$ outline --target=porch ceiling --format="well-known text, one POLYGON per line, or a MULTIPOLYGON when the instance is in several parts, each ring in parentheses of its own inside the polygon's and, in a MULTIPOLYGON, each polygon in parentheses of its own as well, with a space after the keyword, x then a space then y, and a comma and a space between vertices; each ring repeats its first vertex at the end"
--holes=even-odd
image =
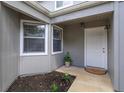
POLYGON ((65 26, 74 24, 83 23, 87 23, 97 21, 104 21, 102 20, 107 21, 109 21, 112 16, 112 12, 108 12, 110 13, 105 13, 91 16, 81 18, 67 21, 59 23, 56 25, 65 26))

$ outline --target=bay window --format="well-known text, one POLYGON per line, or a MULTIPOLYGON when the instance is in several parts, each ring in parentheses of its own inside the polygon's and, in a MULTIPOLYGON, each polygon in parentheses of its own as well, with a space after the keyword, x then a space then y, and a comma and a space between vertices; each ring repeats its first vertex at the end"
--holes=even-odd
POLYGON ((53 28, 53 30, 52 33, 53 31, 52 36, 53 36, 52 45, 53 46, 52 49, 52 54, 61 53, 63 52, 63 32, 62 28, 59 27, 54 25, 53 28))
POLYGON ((73 5, 73 1, 55 1, 55 10, 61 9, 69 6, 73 5))
POLYGON ((21 36, 20 40, 21 40, 20 44, 21 54, 24 55, 35 55, 46 54, 47 52, 47 26, 38 22, 30 21, 22 20, 21 23, 21 34, 20 38, 21 36))

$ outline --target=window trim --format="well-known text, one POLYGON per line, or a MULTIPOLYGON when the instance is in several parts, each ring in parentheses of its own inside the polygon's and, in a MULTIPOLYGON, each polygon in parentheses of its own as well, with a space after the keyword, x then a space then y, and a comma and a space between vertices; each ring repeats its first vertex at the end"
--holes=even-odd
POLYGON ((46 29, 45 27, 45 52, 37 52, 29 53, 25 53, 23 52, 24 48, 24 34, 23 36, 24 32, 23 25, 24 22, 31 23, 42 23, 37 21, 25 20, 21 19, 20 22, 20 56, 29 56, 33 55, 31 56, 38 55, 48 55, 48 25, 45 25, 46 29))
POLYGON ((56 7, 57 3, 56 4, 57 0, 56 0, 55 3, 55 11, 68 7, 72 5, 73 5, 73 1, 71 1, 71 3, 67 5, 65 5, 61 7, 58 8, 56 7))
POLYGON ((52 25, 52 55, 63 53, 63 29, 60 27, 56 25, 52 25), (62 33, 61 46, 61 51, 54 52, 53 49, 53 27, 55 27, 61 29, 62 33))

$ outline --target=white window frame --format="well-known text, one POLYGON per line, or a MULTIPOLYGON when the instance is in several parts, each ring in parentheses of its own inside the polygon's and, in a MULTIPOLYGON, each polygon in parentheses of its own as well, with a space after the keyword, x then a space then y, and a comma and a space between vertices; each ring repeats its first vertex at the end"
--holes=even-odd
POLYGON ((55 54, 63 53, 63 29, 60 27, 56 25, 52 25, 52 52, 53 56, 55 54), (61 44, 61 51, 54 52, 53 49, 53 27, 55 27, 61 29, 62 33, 61 44))
POLYGON ((24 48, 24 29, 23 24, 24 22, 31 23, 40 23, 42 22, 28 20, 21 20, 20 23, 20 56, 25 56, 38 55, 48 55, 48 25, 45 25, 46 29, 45 27, 45 52, 34 52, 32 53, 28 52, 30 53, 25 53, 23 52, 24 48))
POLYGON ((71 3, 67 5, 63 5, 63 6, 58 8, 56 7, 57 3, 56 4, 57 0, 56 0, 55 3, 55 11, 58 10, 68 7, 72 5, 73 5, 73 1, 71 1, 71 3))

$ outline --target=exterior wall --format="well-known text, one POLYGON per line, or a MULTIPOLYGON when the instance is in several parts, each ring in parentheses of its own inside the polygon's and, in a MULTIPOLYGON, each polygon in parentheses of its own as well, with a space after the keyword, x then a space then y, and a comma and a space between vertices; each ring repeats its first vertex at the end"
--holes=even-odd
POLYGON ((85 1, 73 1, 74 6, 76 4, 78 4, 83 2, 87 2, 85 1))
POLYGON ((119 74, 120 78, 119 76, 120 82, 119 80, 120 91, 124 91, 124 11, 123 13, 124 6, 124 2, 120 2, 119 5, 119 14, 120 12, 119 17, 120 17, 119 20, 119 63, 118 61, 119 67, 119 74))
MULTIPOLYGON (((49 50, 50 49, 48 48, 47 47, 48 54, 46 55, 36 55, 24 56, 20 56, 20 62, 19 73, 20 75, 29 74, 46 73, 51 71, 50 67, 50 63, 48 62, 50 62, 49 58, 50 60, 49 55, 50 57, 49 50)), ((21 15, 20 14, 20 19, 26 20, 30 20, 33 21, 31 20, 37 21, 33 19, 28 17, 29 16, 21 15)), ((49 41, 50 43, 49 39, 49 35, 48 37, 48 43, 47 41, 48 46, 49 47, 49 41)), ((49 34, 49 30, 48 33, 49 34)))
MULTIPOLYGON (((34 20, 33 18, 26 16, 22 14, 18 13, 15 11, 3 5, 2 6, 2 11, 0 11, 0 27, 0 38, 3 38, 1 39, 0 40, 0 59, 0 68, 0 73, 3 73, 1 74, 0 75, 0 91, 5 91, 12 83, 16 78, 18 76, 24 74, 42 73, 45 73, 51 71, 50 66, 50 55, 42 56, 22 56, 20 57, 20 24, 20 20, 23 19, 30 20, 34 20), (2 90, 1 89, 2 87, 2 90)), ((48 50, 48 55, 49 53, 49 48, 48 50)), ((47 41, 50 42, 49 40, 47 41)), ((49 47, 49 43, 48 44, 49 47)))
POLYGON ((95 15, 105 13, 114 11, 113 10, 113 4, 115 3, 111 2, 109 3, 107 3, 95 6, 96 7, 92 7, 77 11, 69 13, 63 15, 57 16, 53 18, 52 19, 51 23, 55 24, 54 23, 58 24, 56 23, 66 22, 67 21, 76 19, 86 17, 95 15))
POLYGON ((74 25, 70 25, 65 27, 64 30, 63 37, 64 35, 64 55, 68 50, 70 52, 72 59, 73 60, 72 65, 76 66, 80 66, 83 67, 84 65, 84 33, 83 28, 79 25, 81 24, 78 24, 74 25))
POLYGON ((64 64, 63 59, 63 53, 56 54, 52 54, 52 27, 50 30, 50 37, 49 35, 50 39, 49 42, 50 40, 49 44, 50 43, 49 49, 50 49, 49 55, 50 53, 50 64, 51 68, 50 66, 51 70, 52 71, 56 69, 64 64))
POLYGON ((0 32, 1 37, 0 41, 1 47, 0 46, 1 54, 1 65, 0 65, 2 68, 2 91, 5 91, 15 79, 18 75, 18 71, 19 59, 19 24, 18 24, 19 22, 18 13, 2 5, 2 9, 1 14, 2 20, 0 21, 2 26, 2 30, 0 32))
POLYGON ((53 1, 41 1, 40 4, 44 7, 50 11, 54 11, 55 9, 55 2, 53 1))
MULTIPOLYGON (((19 74, 41 73, 52 71, 63 64, 63 53, 55 55, 52 55, 50 49, 51 51, 51 45, 47 46, 49 47, 48 54, 47 56, 19 56, 19 43, 20 19, 20 15, 16 12, 2 5, 2 10, 0 10, 0 60, 0 91, 5 91, 9 86, 15 79, 19 74)), ((114 16, 114 23, 111 19, 111 23, 112 27, 108 33, 108 43, 109 41, 108 48, 109 52, 108 55, 109 59, 108 57, 109 65, 108 63, 109 70, 110 76, 111 74, 112 81, 114 85, 114 89, 118 91, 124 91, 124 73, 123 75, 124 70, 123 66, 124 64, 123 59, 124 61, 124 49, 123 51, 124 43, 123 37, 124 31, 123 32, 124 26, 123 27, 124 17, 123 19, 124 14, 123 12, 124 6, 124 2, 120 2, 119 5, 119 11, 117 15, 119 16, 114 16), (112 22, 113 23, 115 24, 113 26, 112 22), (120 27, 118 29, 117 25, 118 26, 120 27), (118 57, 120 58, 118 60, 117 56, 118 57)), ((64 28, 64 52, 65 54, 68 50, 70 52, 73 60, 73 65, 78 66, 83 66, 84 64, 84 34, 83 29, 79 24, 73 26, 71 25, 67 27, 64 28)), ((111 4, 106 4, 106 6, 103 6, 100 10, 105 10, 103 11, 98 12, 99 10, 95 8, 89 9, 87 12, 86 10, 81 13, 78 14, 80 15, 74 18, 76 18, 82 16, 89 16, 89 14, 95 14, 94 13, 95 9, 97 10, 98 13, 113 11, 111 7, 109 9, 109 5, 112 6, 113 8, 113 3, 111 4), (93 11, 91 13, 89 11, 93 11), (81 14, 83 13, 84 15, 81 14), (84 13, 89 13, 87 14, 84 13)), ((59 19, 59 22, 65 19, 65 22, 66 21, 72 19, 70 18, 74 19, 71 13, 71 15, 63 17, 57 18, 57 23, 59 19)), ((94 27, 88 23, 87 23, 86 27, 94 27)), ((51 39, 52 38, 49 38, 49 45, 51 39)), ((50 37, 50 33, 50 29, 49 32, 49 37, 50 37)))
POLYGON ((109 32, 109 36, 110 46, 108 46, 112 48, 111 49, 109 53, 112 55, 110 56, 109 54, 109 72, 111 77, 112 83, 113 81, 113 86, 116 92, 117 91, 124 91, 124 73, 123 75, 124 69, 124 64, 123 60, 124 60, 123 54, 124 56, 124 51, 123 46, 124 48, 124 42, 123 38, 124 32, 123 33, 124 25, 123 27, 124 21, 123 17, 124 15, 123 10, 124 6, 124 2, 114 2, 114 10, 113 21, 111 21, 111 31, 109 32))
MULTIPOLYGON (((18 23, 17 21, 16 25, 18 26, 15 27, 18 33, 19 34, 14 36, 16 36, 19 38, 14 40, 19 40, 18 43, 18 48, 16 44, 16 48, 14 48, 18 50, 18 55, 17 53, 18 57, 17 56, 18 60, 17 62, 18 64, 16 67, 20 70, 16 71, 20 74, 19 75, 39 73, 46 73, 54 70, 63 64, 62 60, 63 58, 63 53, 61 54, 55 55, 51 55, 51 51, 50 50, 51 46, 50 44, 51 40, 50 35, 51 37, 50 33, 51 29, 49 29, 48 34, 49 34, 48 39, 48 55, 41 55, 35 56, 37 55, 31 56, 20 56, 20 47, 19 49, 20 45, 19 47, 20 43, 19 44, 20 40, 20 21, 21 19, 28 20, 33 20, 37 21, 36 20, 28 16, 24 15, 20 13, 18 13, 18 15, 15 14, 16 12, 12 10, 8 8, 7 8, 5 12, 8 13, 12 14, 11 16, 13 15, 15 18, 14 20, 17 20, 16 18, 18 18, 18 23), (11 10, 10 12, 7 11, 11 10)), ((4 22, 7 22, 9 18, 10 22, 11 21, 13 21, 13 20, 12 18, 11 20, 9 16, 6 17, 7 21, 4 20, 4 22)), ((15 44, 14 42, 13 47, 15 47, 14 43, 15 44)), ((3 48, 2 50, 4 51, 3 48)), ((11 34, 13 35, 15 34, 11 34)), ((7 85, 9 85, 8 83, 7 85)), ((9 29, 8 30, 9 32, 9 29)), ((14 81, 14 78, 13 79, 14 81)))
POLYGON ((45 56, 40 55, 42 56, 37 56, 33 55, 35 56, 21 56, 20 59, 20 75, 24 74, 28 74, 41 73, 49 72, 49 60, 48 56, 49 55, 45 56))
MULTIPOLYGON (((81 27, 80 23, 76 24, 68 25, 64 28, 64 54, 68 51, 69 51, 72 57, 73 63, 72 61, 72 65, 82 67, 84 66, 84 28, 82 27, 81 27)), ((108 21, 104 20, 103 22, 103 20, 101 21, 89 22, 85 23, 85 28, 88 28, 102 26, 106 26, 104 25, 108 24, 108 21)))
POLYGON ((51 71, 52 71, 56 69, 64 64, 63 59, 63 53, 58 54, 52 55, 51 56, 50 60, 51 64, 51 71))
POLYGON ((22 1, 13 1, 15 2, 9 1, 1 1, 4 2, 5 5, 17 11, 18 12, 19 12, 33 18, 44 22, 49 23, 50 22, 50 18, 45 15, 42 13, 36 10, 28 5, 22 1))
MULTIPOLYGON (((0 46, 0 93, 2 90, 2 65, 1 67, 2 63, 1 64, 2 61, 2 56, 1 58, 2 53, 1 55, 2 50, 1 47, 1 43, 0 46)), ((0 3, 0 31, 2 31, 2 20, 1 13, 2 15, 1 10, 1 1, 0 3)), ((0 33, 0 43, 2 39, 2 35, 0 33)))
MULTIPOLYGON (((55 1, 43 1, 39 2, 41 5, 50 11, 55 11, 55 1)), ((74 6, 76 4, 78 4, 85 1, 73 1, 74 6)))
POLYGON ((111 18, 110 22, 111 20, 110 25, 110 29, 108 31, 108 38, 107 36, 108 40, 108 71, 110 75, 113 85, 114 83, 114 38, 113 25, 113 18, 111 18))
MULTIPOLYGON (((50 72, 63 65, 63 53, 57 54, 52 55, 52 50, 51 52, 52 48, 51 50, 52 46, 52 32, 51 25, 49 25, 48 38, 48 55, 43 55, 35 56, 37 55, 31 56, 21 56, 20 59, 20 75, 27 74, 32 74, 41 73, 45 73, 50 72)), ((27 19, 27 17, 23 17, 23 19, 27 19)))

